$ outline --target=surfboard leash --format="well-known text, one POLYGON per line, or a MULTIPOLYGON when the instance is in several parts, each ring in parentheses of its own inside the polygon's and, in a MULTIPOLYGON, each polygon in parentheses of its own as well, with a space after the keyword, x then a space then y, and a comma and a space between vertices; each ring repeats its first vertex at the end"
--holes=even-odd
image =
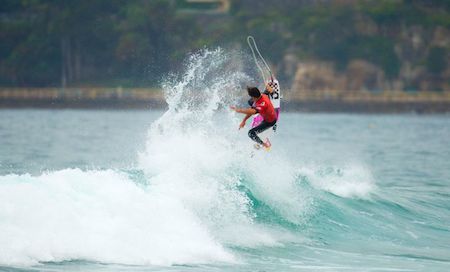
POLYGON ((273 76, 271 70, 269 66, 260 52, 258 48, 255 40, 253 36, 248 36, 247 38, 247 42, 252 52, 252 53, 255 63, 257 66, 260 72, 265 83, 267 82, 264 71, 263 70, 259 63, 257 58, 255 52, 256 51, 259 57, 265 66, 270 76, 271 81, 273 81, 273 76))

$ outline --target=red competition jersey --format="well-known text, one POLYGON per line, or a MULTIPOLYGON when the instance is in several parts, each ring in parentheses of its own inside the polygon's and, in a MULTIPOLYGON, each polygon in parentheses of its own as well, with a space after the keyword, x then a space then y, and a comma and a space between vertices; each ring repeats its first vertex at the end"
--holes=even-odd
POLYGON ((255 102, 253 104, 253 108, 263 117, 264 121, 271 123, 277 119, 276 113, 272 104, 268 96, 264 94, 262 94, 260 98, 255 102))

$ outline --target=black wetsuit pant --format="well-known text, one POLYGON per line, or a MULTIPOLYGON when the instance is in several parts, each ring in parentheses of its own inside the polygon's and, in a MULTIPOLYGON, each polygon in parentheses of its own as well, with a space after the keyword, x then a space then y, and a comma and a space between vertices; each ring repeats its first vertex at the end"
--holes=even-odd
POLYGON ((257 134, 262 132, 272 127, 276 124, 277 121, 276 120, 274 121, 269 123, 269 122, 264 121, 263 120, 261 124, 249 130, 248 134, 251 139, 261 145, 263 145, 263 141, 259 138, 257 134))

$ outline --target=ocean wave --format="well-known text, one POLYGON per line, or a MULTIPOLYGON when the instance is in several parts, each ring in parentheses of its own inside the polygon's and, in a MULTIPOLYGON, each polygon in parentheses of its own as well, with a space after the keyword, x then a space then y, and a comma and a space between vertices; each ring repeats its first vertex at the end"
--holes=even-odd
POLYGON ((169 110, 149 127, 145 148, 138 156, 136 167, 129 169, 84 170, 70 169, 43 173, 34 177, 30 174, 0 176, 0 246, 0 265, 31 265, 43 262, 56 262, 78 259, 106 263, 163 265, 213 263, 235 263, 241 261, 233 249, 242 248, 275 247, 319 237, 309 235, 311 231, 303 233, 304 229, 321 230, 329 223, 344 228, 355 218, 346 215, 356 212, 347 202, 368 199, 375 188, 369 169, 356 165, 340 168, 332 166, 300 165, 281 152, 254 151, 246 132, 237 130, 240 116, 228 110, 228 106, 239 101, 242 87, 250 78, 239 69, 240 63, 232 55, 219 49, 200 51, 188 60, 185 73, 178 77, 168 79, 164 84, 169 110))
POLYGON ((234 258, 210 233, 198 218, 177 199, 161 192, 144 189, 138 186, 122 173, 111 170, 82 171, 78 169, 67 169, 37 176, 23 175, 9 175, 0 177, 0 197, 2 201, 0 208, 0 233, 0 263, 4 265, 31 265, 40 262, 58 261, 78 259, 112 263, 168 265, 178 263, 202 263, 214 261, 233 262, 234 258))

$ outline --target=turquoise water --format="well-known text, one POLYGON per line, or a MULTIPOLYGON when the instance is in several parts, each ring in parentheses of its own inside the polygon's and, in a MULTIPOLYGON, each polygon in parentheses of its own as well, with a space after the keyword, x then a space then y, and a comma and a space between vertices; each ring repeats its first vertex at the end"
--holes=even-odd
MULTIPOLYGON (((447 271, 450 267, 450 173, 448 169, 450 124, 449 116, 310 114, 284 113, 273 149, 250 158, 248 150, 228 152, 211 144, 217 153, 211 155, 209 143, 195 143, 189 150, 183 149, 182 138, 168 139, 169 147, 149 147, 148 127, 164 113, 147 111, 1 110, 0 129, 1 142, 0 157, 0 263, 3 269, 58 271, 65 270, 228 271, 447 271), (142 154, 159 148, 170 156, 142 154)), ((234 131, 238 142, 246 143, 246 133, 234 131)), ((207 140, 200 135, 185 135, 190 141, 207 140)))
POLYGON ((0 110, 0 270, 11 271, 450 271, 450 265, 450 119, 448 115, 370 115, 282 113, 271 151, 254 151, 246 130, 237 130, 242 117, 229 110, 228 105, 245 104, 241 86, 253 79, 240 70, 239 63, 220 50, 206 51, 190 57, 182 75, 172 77, 163 83, 168 105, 168 111, 36 110, 0 110))

